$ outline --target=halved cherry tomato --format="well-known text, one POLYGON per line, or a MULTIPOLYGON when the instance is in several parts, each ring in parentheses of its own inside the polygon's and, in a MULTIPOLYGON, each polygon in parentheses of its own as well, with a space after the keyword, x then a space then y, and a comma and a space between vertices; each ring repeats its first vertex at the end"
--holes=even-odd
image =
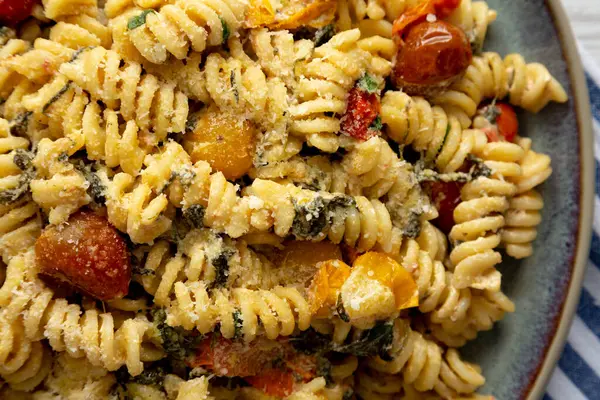
POLYGON ((380 103, 376 93, 370 93, 366 90, 362 90, 359 86, 355 86, 350 90, 348 98, 346 110, 340 121, 341 125, 341 132, 347 135, 360 140, 366 140, 377 134, 377 130, 369 129, 378 116, 380 108, 380 103))
POLYGON ((489 128, 484 129, 489 141, 492 142, 503 140, 513 143, 518 132, 518 119, 513 107, 505 103, 493 103, 486 106, 481 110, 481 114, 487 119, 490 124, 489 128))
POLYGON ((434 86, 442 84, 449 85, 454 78, 458 78, 470 64, 472 59, 472 50, 467 37, 461 29, 445 21, 436 21, 434 22, 423 22, 413 26, 407 33, 404 41, 398 48, 392 75, 393 82, 397 87, 405 89, 410 95, 423 95, 434 86))
POLYGON ((409 9, 394 21, 392 34, 401 40, 405 33, 407 33, 410 27, 425 20, 428 14, 432 14, 441 19, 446 17, 451 14, 453 10, 457 8, 460 4, 461 0, 427 0, 409 9))
POLYGON ((453 215, 455 207, 461 202, 460 193, 461 189, 464 184, 459 182, 449 182, 435 181, 433 182, 424 182, 423 186, 425 190, 429 195, 431 200, 438 211, 439 215, 432 223, 445 233, 449 233, 454 225, 454 219, 453 215))
POLYGON ((509 142, 513 142, 518 132, 518 120, 515 112, 513 108, 509 105, 505 103, 497 103, 496 108, 500 111, 496 119, 496 124, 497 124, 499 133, 503 136, 505 140, 509 142))
POLYGON ((14 25, 30 16, 33 6, 36 2, 36 0, 0 0, 0 23, 8 25, 14 25))

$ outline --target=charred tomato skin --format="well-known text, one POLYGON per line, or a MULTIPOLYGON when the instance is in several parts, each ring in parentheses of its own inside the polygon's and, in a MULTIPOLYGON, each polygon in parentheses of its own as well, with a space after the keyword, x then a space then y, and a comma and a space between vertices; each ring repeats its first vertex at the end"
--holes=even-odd
POLYGON ((65 224, 45 228, 35 245, 36 259, 41 275, 45 275, 69 285, 81 292, 103 301, 120 298, 127 294, 131 276, 130 256, 125 241, 107 219, 90 211, 79 211, 71 216, 65 224))
POLYGON ((37 0, 0 0, 0 24, 4 24, 6 25, 13 26, 18 23, 30 16, 33 7, 37 0))

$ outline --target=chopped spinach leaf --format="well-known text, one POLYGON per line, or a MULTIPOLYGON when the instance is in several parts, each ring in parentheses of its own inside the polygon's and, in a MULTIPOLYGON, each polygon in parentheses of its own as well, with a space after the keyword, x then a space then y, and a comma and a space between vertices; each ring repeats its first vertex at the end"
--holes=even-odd
POLYGON ((196 228, 200 228, 204 226, 203 220, 205 213, 205 208, 199 204, 195 204, 183 210, 183 217, 192 227, 196 228))
POLYGON ((319 29, 315 32, 314 39, 315 47, 321 46, 322 45, 326 43, 334 36, 336 32, 335 27, 333 24, 329 24, 319 29))
POLYGON ((300 205, 294 201, 295 215, 292 226, 292 232, 296 237, 304 239, 312 239, 318 237, 324 230, 328 223, 328 205, 322 196, 316 196, 311 201, 306 204, 300 205))
POLYGON ((35 177, 35 172, 32 164, 33 154, 23 149, 14 150, 13 161, 22 172, 19 176, 18 181, 16 186, 12 188, 0 191, 0 204, 9 204, 18 200, 28 192, 30 181, 35 177))
POLYGON ((391 347, 393 339, 393 322, 382 321, 377 323, 374 327, 363 332, 360 338, 348 344, 339 345, 335 345, 333 350, 342 353, 351 354, 357 356, 372 356, 379 355, 383 360, 389 359, 389 351, 391 347))
POLYGON ((27 112, 18 114, 11 122, 10 130, 12 135, 23 137, 27 137, 27 130, 29 119, 33 112, 29 111, 27 112))
POLYGON ((145 24, 146 22, 146 18, 149 13, 151 13, 155 12, 154 10, 150 9, 146 10, 143 10, 140 15, 131 17, 128 21, 127 27, 129 31, 137 28, 145 24))
POLYGON ((328 337, 319 333, 312 328, 309 329, 301 333, 299 336, 291 337, 290 341, 294 348, 298 351, 305 354, 322 354, 331 350, 331 338, 328 337))
POLYGON ((215 269, 215 279, 211 283, 209 287, 210 289, 224 287, 227 282, 229 274, 229 260, 235 252, 231 249, 224 249, 217 257, 212 259, 211 263, 215 269))
POLYGON ((220 16, 219 15, 220 22, 221 20, 222 30, 222 43, 226 43, 229 38, 231 33, 229 28, 224 18, 220 16))
POLYGON ((378 92, 379 86, 379 85, 376 79, 368 73, 365 73, 357 82, 357 87, 362 90, 368 93, 374 93, 378 92))
POLYGON ((165 352, 168 356, 180 361, 185 359, 187 355, 194 351, 202 337, 195 335, 191 332, 186 331, 180 327, 175 328, 166 324, 166 313, 164 309, 160 308, 156 308, 151 311, 153 322, 160 334, 162 341, 162 346, 165 352))
POLYGON ((243 318, 242 314, 240 310, 236 310, 233 312, 234 328, 234 338, 240 338, 242 335, 243 322, 243 318))
POLYGON ((377 131, 381 131, 383 127, 382 121, 380 116, 378 115, 372 123, 369 128, 371 130, 377 131))

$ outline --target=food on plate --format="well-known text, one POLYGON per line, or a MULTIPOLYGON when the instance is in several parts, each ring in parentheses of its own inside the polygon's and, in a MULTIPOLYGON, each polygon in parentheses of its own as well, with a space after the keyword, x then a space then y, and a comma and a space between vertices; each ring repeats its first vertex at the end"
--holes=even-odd
POLYGON ((497 15, 484 1, 460 0, 335 1, 325 0, 59 0, 0 1, 0 117, 0 398, 208 400, 228 399, 349 400, 394 398, 477 399, 486 379, 480 367, 463 359, 459 349, 516 308, 502 290, 501 258, 531 256, 544 203, 538 187, 552 175, 550 156, 537 152, 519 120, 553 102, 567 102, 566 92, 546 67, 514 53, 504 56, 485 48, 484 38, 497 15))

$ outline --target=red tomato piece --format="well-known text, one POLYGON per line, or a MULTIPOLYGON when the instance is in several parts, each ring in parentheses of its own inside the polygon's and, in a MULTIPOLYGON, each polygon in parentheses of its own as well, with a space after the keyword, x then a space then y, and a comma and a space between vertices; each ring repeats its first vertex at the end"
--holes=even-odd
POLYGON ((398 48, 392 75, 392 80, 397 87, 405 89, 410 95, 421 95, 432 86, 443 84, 448 85, 454 79, 459 77, 471 63, 472 57, 472 50, 467 37, 461 29, 444 21, 436 21, 434 22, 423 22, 416 25, 407 33, 405 40, 398 48))
POLYGON ((500 135, 502 135, 506 141, 513 143, 518 132, 518 120, 515 112, 513 107, 505 103, 497 103, 496 107, 499 111, 496 121, 500 135))
POLYGON ((126 243, 113 226, 105 218, 90 211, 80 211, 70 217, 67 223, 59 226, 48 226, 37 240, 35 246, 37 263, 40 268, 40 273, 65 283, 100 300, 109 300, 122 297, 127 294, 131 277, 131 271, 130 258, 126 243))
POLYGON ((451 14, 460 4, 460 0, 427 0, 405 11, 399 18, 394 21, 392 35, 401 39, 407 33, 411 26, 421 22, 425 20, 428 14, 433 14, 440 19, 444 18, 451 14))
POLYGON ((376 135, 377 131, 369 129, 379 114, 380 107, 380 103, 376 93, 370 93, 360 89, 357 85, 350 90, 347 102, 346 110, 340 121, 342 133, 360 140, 366 140, 376 135))
POLYGON ((505 103, 492 103, 482 108, 480 112, 487 120, 491 126, 483 129, 487 136, 489 141, 492 142, 503 140, 513 143, 518 132, 518 119, 513 107, 505 103))
POLYGON ((33 6, 36 2, 36 0, 0 0, 0 23, 8 25, 14 25, 30 16, 33 6))
POLYGON ((273 368, 268 369, 264 370, 258 375, 245 378, 246 381, 252 386, 262 391, 267 395, 282 398, 286 397, 292 393, 295 381, 292 371, 273 368))
POLYGON ((425 190, 429 195, 431 200, 439 213, 439 217, 432 221, 439 229, 448 234, 454 225, 454 220, 453 215, 455 207, 461 202, 460 193, 461 189, 464 183, 456 182, 448 182, 437 181, 433 182, 424 182, 423 185, 425 190))
POLYGON ((219 376, 237 376, 244 377, 258 375, 274 360, 283 358, 288 350, 284 344, 278 341, 270 340, 263 338, 258 338, 251 343, 226 339, 221 336, 211 335, 203 340, 197 349, 195 356, 187 363, 192 367, 204 367, 210 370, 219 376))

